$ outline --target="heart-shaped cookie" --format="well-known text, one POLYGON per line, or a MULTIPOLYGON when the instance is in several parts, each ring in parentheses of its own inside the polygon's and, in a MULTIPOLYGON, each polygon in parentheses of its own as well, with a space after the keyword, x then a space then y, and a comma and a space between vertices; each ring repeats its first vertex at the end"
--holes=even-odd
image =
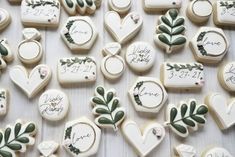
POLYGON ((54 152, 58 149, 59 145, 59 144, 53 141, 44 141, 38 145, 38 149, 43 156, 44 157, 52 157, 53 153, 56 153, 54 152))
POLYGON ((105 18, 105 25, 108 30, 115 40, 122 44, 126 42, 135 36, 141 28, 142 24, 143 24, 143 20, 140 14, 139 14, 135 12, 130 13, 122 20, 119 14, 113 11, 110 11, 106 13, 105 18))
POLYGON ((228 102, 224 96, 218 93, 214 93, 206 97, 206 103, 207 103, 213 116, 216 120, 216 121, 221 129, 227 129, 232 126, 235 125, 235 99, 232 99, 228 102))
POLYGON ((144 156, 148 155, 151 151, 161 143, 165 136, 165 130, 163 126, 157 123, 152 123, 145 128, 144 131, 141 131, 135 122, 128 120, 130 121, 125 121, 122 125, 122 131, 124 135, 129 142, 137 151, 139 155, 144 156))
POLYGON ((14 66, 10 71, 10 76, 11 80, 25 92, 29 99, 35 95, 43 88, 47 85, 51 77, 51 69, 46 65, 39 65, 37 66, 28 74, 27 70, 22 66, 16 65, 18 66, 14 66))

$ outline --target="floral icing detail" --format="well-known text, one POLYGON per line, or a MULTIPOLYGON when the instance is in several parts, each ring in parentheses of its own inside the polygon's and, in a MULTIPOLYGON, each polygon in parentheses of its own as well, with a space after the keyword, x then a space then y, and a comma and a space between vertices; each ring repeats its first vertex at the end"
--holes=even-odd
POLYGON ((26 0, 27 6, 32 6, 30 7, 34 8, 42 6, 45 7, 43 6, 49 5, 53 7, 55 7, 59 9, 59 3, 53 0, 54 1, 47 1, 43 0, 35 1, 26 0))

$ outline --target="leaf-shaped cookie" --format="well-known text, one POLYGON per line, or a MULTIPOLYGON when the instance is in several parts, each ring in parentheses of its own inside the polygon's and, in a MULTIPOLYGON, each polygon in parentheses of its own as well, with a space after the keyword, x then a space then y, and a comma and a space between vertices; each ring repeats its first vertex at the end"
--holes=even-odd
POLYGON ((160 16, 159 20, 159 24, 157 27, 157 31, 155 37, 154 36, 155 43, 161 47, 166 50, 167 53, 170 53, 175 50, 183 46, 186 42, 187 38, 183 35, 185 31, 185 27, 184 24, 185 20, 184 17, 178 15, 179 13, 177 9, 171 9, 165 14, 167 15, 160 16))
POLYGON ((22 121, 21 120, 17 120, 16 124, 13 126, 10 125, 6 127, 7 128, 3 131, 0 131, 0 156, 3 157, 16 157, 16 153, 21 152, 23 152, 22 153, 26 151, 26 146, 29 145, 33 145, 35 141, 34 136, 36 132, 36 126, 34 123, 30 122, 26 123, 22 123, 22 121))
POLYGON ((1 41, 0 39, 0 69, 5 69, 7 65, 6 61, 7 62, 9 62, 13 59, 13 55, 9 47, 8 43, 6 39, 2 39, 1 41))
POLYGON ((167 120, 165 123, 165 125, 170 127, 175 133, 182 137, 187 137, 189 133, 188 130, 188 128, 190 128, 195 131, 198 129, 198 125, 204 125, 206 121, 205 116, 206 115, 208 111, 208 107, 204 104, 198 104, 197 105, 196 100, 192 99, 187 103, 185 102, 180 102, 180 106, 178 108, 176 105, 172 104, 169 105, 167 109, 167 120))
POLYGON ((124 108, 119 106, 119 100, 115 95, 115 90, 111 89, 111 90, 106 91, 104 87, 99 86, 99 87, 96 88, 95 95, 96 96, 91 99, 91 103, 92 103, 94 107, 93 110, 93 114, 99 116, 95 119, 95 123, 99 126, 104 127, 112 127, 115 131, 118 130, 118 125, 124 120, 125 116, 125 110, 124 108))

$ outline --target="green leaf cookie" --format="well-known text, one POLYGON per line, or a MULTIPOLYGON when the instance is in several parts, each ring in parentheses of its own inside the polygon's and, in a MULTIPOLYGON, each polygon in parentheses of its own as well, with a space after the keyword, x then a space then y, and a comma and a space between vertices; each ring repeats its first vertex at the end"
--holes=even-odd
POLYGON ((112 127, 115 131, 118 130, 118 125, 124 120, 125 116, 125 110, 124 108, 119 106, 119 100, 116 96, 115 98, 115 90, 112 90, 106 91, 104 87, 99 86, 99 87, 96 88, 95 95, 96 96, 91 99, 91 103, 94 105, 93 112, 94 115, 97 115, 97 119, 96 117, 95 122, 98 126, 103 127, 112 127))
POLYGON ((185 29, 184 23, 185 21, 184 17, 178 15, 179 13, 177 9, 171 9, 165 14, 167 15, 160 16, 159 21, 160 21, 158 26, 157 27, 157 32, 154 38, 156 44, 165 49, 167 53, 170 53, 176 49, 177 49, 185 45, 187 39, 186 38, 184 35, 185 29))
POLYGON ((0 156, 3 157, 16 157, 16 153, 21 152, 23 152, 22 153, 26 151, 26 146, 29 145, 33 145, 35 141, 34 136, 36 132, 36 126, 35 124, 30 122, 26 123, 22 123, 19 119, 14 126, 9 125, 4 131, 0 131, 0 156))
POLYGON ((206 115, 208 111, 208 107, 206 105, 202 104, 198 104, 197 105, 196 100, 192 99, 188 102, 188 104, 184 102, 181 102, 179 107, 173 104, 170 104, 167 109, 167 120, 165 123, 165 125, 170 127, 175 133, 182 137, 187 137, 189 133, 188 130, 188 128, 190 128, 195 131, 198 129, 198 125, 204 125, 206 121, 205 116, 206 115))

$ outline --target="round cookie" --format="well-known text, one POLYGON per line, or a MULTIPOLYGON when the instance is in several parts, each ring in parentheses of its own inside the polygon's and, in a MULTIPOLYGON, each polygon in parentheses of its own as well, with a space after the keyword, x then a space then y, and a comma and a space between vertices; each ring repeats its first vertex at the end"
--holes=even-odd
POLYGON ((145 72, 147 71, 154 65, 155 61, 155 53, 156 53, 153 47, 149 44, 145 42, 136 42, 132 44, 128 47, 125 57, 126 61, 130 68, 137 72, 145 72))
POLYGON ((69 100, 66 94, 61 91, 52 89, 54 90, 48 90, 41 95, 39 99, 38 108, 40 113, 42 117, 50 121, 57 121, 63 119, 67 114, 69 107, 69 100))
POLYGON ((132 4, 131 0, 108 0, 108 2, 110 9, 115 11, 121 14, 127 13, 130 9, 131 7, 131 2, 132 4))
POLYGON ((230 62, 226 64, 219 69, 218 74, 218 79, 223 88, 224 88, 229 91, 234 92, 235 90, 235 62, 230 62))
POLYGON ((11 21, 11 19, 10 15, 5 9, 1 8, 0 9, 0 31, 1 31, 9 25, 11 21))
POLYGON ((187 9, 187 13, 186 11, 188 17, 192 22, 197 23, 202 23, 208 21, 208 20, 211 15, 213 11, 212 3, 208 0, 194 0, 188 5, 187 9))

